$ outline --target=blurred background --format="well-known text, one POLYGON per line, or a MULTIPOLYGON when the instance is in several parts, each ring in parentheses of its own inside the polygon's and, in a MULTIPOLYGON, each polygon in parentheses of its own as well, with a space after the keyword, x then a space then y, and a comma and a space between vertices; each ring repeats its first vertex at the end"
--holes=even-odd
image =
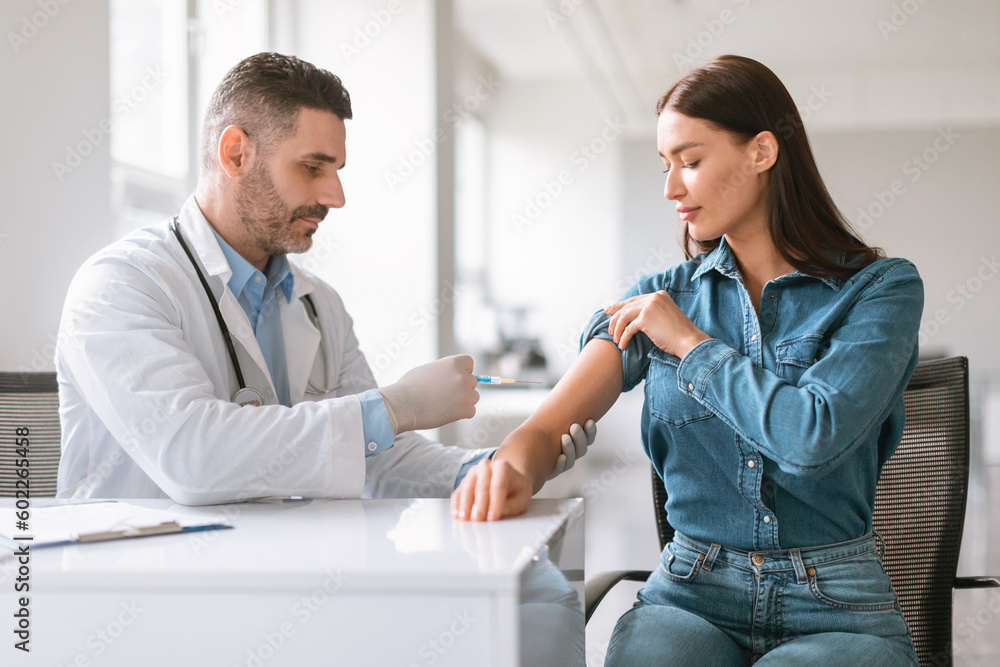
MULTIPOLYGON (((754 57, 776 71, 797 102, 825 181, 841 209, 870 243, 916 262, 927 290, 920 340, 924 357, 962 355, 970 357, 973 407, 973 469, 962 572, 1000 574, 1000 354, 998 350, 1000 159, 1000 3, 984 0, 660 0, 144 0, 10 0, 0 5, 5 46, 0 48, 4 163, 0 170, 0 271, 5 325, 0 330, 0 369, 51 370, 61 304, 71 275, 90 254, 133 229, 170 218, 194 187, 202 110, 222 75, 240 59, 266 49, 293 53, 339 75, 352 95, 355 119, 348 123, 347 206, 329 214, 300 263, 336 287, 352 315, 361 345, 380 383, 391 382, 415 365, 458 351, 474 355, 477 371, 539 381, 539 389, 484 388, 478 416, 433 435, 466 446, 496 444, 532 410, 575 358, 582 327, 594 311, 619 297, 637 277, 681 262, 676 213, 662 195, 662 168, 655 146, 654 101, 684 72, 724 52, 754 57)), ((578 495, 587 498, 587 570, 653 566, 658 552, 639 436, 640 391, 625 395, 600 425, 598 444, 579 466, 542 491, 548 495, 578 495)), ((956 600, 955 650, 960 664, 998 664, 1000 597, 962 591, 956 600)), ((600 664, 614 618, 629 605, 634 589, 591 623, 587 664, 600 664)))

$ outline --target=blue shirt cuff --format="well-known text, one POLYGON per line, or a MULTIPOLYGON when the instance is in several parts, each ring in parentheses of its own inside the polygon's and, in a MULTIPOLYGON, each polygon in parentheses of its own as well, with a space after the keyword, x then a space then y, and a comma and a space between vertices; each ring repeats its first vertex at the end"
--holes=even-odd
POLYGON ((366 457, 379 453, 393 446, 394 434, 391 421, 385 406, 383 397, 377 389, 372 389, 357 395, 361 405, 365 453, 366 457))
POLYGON ((457 488, 471 468, 485 457, 491 457, 496 452, 496 448, 493 448, 486 451, 467 462, 462 465, 456 478, 455 484, 455 488, 457 488))
POLYGON ((707 393, 709 376, 716 372, 726 359, 737 352, 720 340, 712 338, 700 342, 688 352, 679 365, 677 373, 678 383, 678 389, 701 403, 707 393))

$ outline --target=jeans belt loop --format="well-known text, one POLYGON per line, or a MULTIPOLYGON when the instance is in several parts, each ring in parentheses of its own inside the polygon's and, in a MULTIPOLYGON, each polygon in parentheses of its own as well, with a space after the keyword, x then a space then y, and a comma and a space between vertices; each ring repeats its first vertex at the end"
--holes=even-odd
POLYGON ((880 563, 882 562, 885 548, 885 544, 883 539, 881 535, 878 531, 873 528, 872 533, 876 539, 876 549, 878 558, 880 563))
POLYGON ((806 583, 808 581, 807 572, 803 562, 800 550, 797 548, 793 548, 788 551, 797 577, 797 583, 802 584, 806 583))
POLYGON ((703 569, 710 571, 721 549, 721 545, 717 543, 712 543, 703 564, 703 569))

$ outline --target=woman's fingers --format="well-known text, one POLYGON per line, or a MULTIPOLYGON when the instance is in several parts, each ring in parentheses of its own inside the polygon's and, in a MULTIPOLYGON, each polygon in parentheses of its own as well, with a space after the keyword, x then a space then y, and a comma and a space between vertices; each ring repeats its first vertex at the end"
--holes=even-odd
POLYGON ((481 521, 485 520, 491 504, 490 492, 493 473, 492 461, 487 458, 481 461, 476 467, 480 469, 475 481, 474 490, 474 498, 471 503, 471 510, 467 518, 473 521, 481 521))
POLYGON ((609 326, 609 331, 615 343, 621 347, 621 338, 626 329, 635 319, 641 312, 640 308, 629 307, 620 310, 613 316, 609 326))
POLYGON ((452 512, 454 517, 461 520, 473 520, 477 502, 481 504, 482 500, 479 495, 488 493, 491 462, 487 457, 469 470, 457 489, 452 493, 452 512), (483 483, 483 477, 485 477, 486 491, 481 491, 483 483))
POLYGON ((453 517, 458 520, 473 521, 492 521, 525 511, 532 495, 530 485, 526 479, 506 462, 493 462, 488 459, 484 459, 470 470, 457 489, 453 492, 451 506, 453 517))
POLYGON ((495 468, 490 487, 490 502, 485 518, 491 521, 503 518, 506 507, 508 485, 509 469, 506 465, 499 465, 495 468))
POLYGON ((609 333, 614 339, 617 345, 619 333, 615 328, 623 328, 635 316, 626 317, 623 324, 622 321, 625 308, 633 303, 639 297, 631 297, 606 307, 604 312, 612 315, 609 325, 609 333))
POLYGON ((626 349, 633 336, 637 331, 642 330, 642 327, 640 323, 640 317, 637 317, 630 321, 622 330, 616 339, 616 342, 620 350, 626 349))
POLYGON ((467 484, 470 476, 475 475, 477 467, 473 466, 467 473, 460 484, 453 492, 451 496, 451 508, 453 517, 458 518, 464 518, 466 505, 467 484))
POLYGON ((605 313, 610 314, 614 314, 621 310, 624 306, 632 302, 636 297, 630 297, 627 299, 625 299, 609 306, 605 308, 605 313))

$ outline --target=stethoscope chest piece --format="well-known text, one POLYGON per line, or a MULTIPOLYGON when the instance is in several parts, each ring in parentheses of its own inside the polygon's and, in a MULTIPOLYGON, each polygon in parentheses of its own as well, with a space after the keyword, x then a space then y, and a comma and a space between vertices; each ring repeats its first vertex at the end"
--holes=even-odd
POLYGON ((264 401, 261 393, 254 389, 249 387, 244 387, 236 392, 233 396, 232 401, 241 407, 247 406, 248 405, 256 407, 263 405, 264 401))

